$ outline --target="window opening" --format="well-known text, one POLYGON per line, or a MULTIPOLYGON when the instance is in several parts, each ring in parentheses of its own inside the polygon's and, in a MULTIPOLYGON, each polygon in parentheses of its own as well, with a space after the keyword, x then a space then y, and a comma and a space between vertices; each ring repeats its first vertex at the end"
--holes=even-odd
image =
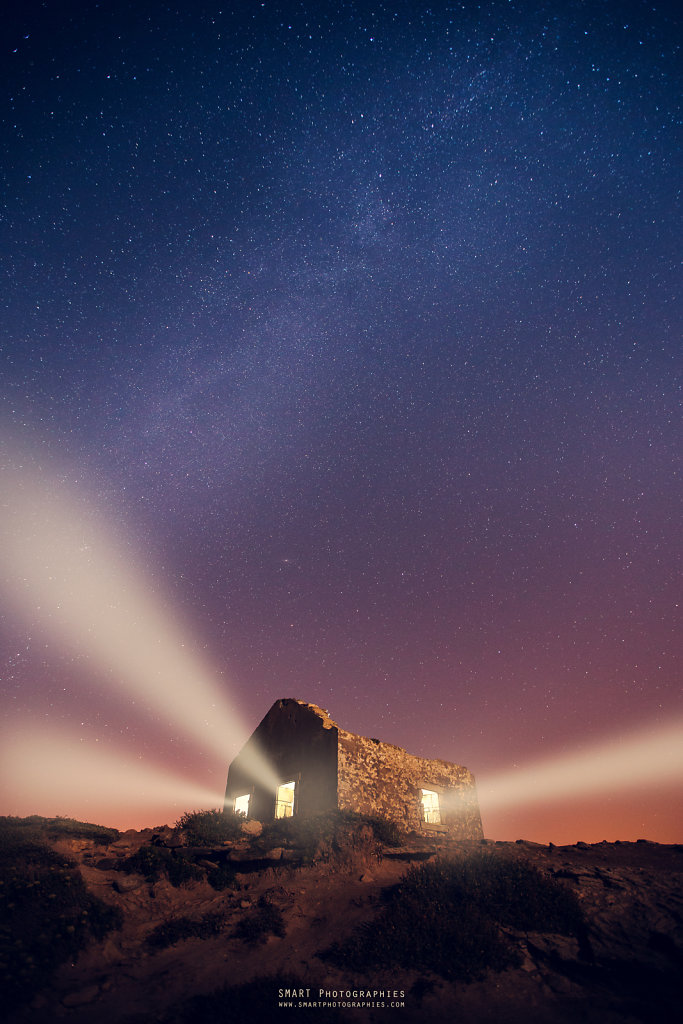
POLYGON ((439 797, 438 792, 422 789, 422 803, 424 819, 426 823, 433 824, 441 824, 441 816, 439 802, 439 797))
POLYGON ((293 816, 293 812, 295 788, 295 782, 292 781, 279 786, 276 792, 276 797, 275 818, 284 818, 293 816))
POLYGON ((251 794, 244 794, 235 798, 234 807, 235 813, 248 816, 251 794))

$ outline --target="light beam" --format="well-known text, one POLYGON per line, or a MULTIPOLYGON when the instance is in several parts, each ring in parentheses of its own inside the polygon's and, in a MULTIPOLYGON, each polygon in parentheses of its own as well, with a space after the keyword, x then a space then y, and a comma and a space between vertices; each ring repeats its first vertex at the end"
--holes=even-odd
POLYGON ((625 736, 609 739, 572 753, 554 757, 489 777, 478 776, 477 787, 483 811, 542 803, 546 801, 597 795, 683 781, 683 717, 663 726, 659 723, 625 736))
MULTIPOLYGON (((0 472, 0 587, 11 610, 33 628, 38 627, 62 648, 86 657, 97 673, 99 683, 115 695, 128 694, 206 753, 215 754, 225 765, 248 734, 207 658, 196 647, 184 622, 133 557, 93 509, 84 488, 67 483, 66 475, 45 463, 41 464, 29 453, 6 445, 0 472)), ((264 756, 257 757, 256 772, 264 784, 274 789, 279 781, 264 756)))

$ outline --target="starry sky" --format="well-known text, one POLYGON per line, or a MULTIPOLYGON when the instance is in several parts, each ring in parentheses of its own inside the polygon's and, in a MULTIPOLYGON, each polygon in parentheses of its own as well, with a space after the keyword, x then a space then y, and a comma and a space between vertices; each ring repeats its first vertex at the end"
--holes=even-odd
MULTIPOLYGON (((404 2, 29 2, 16 5, 3 31, 0 258, 0 420, 6 435, 29 437, 42 458, 80 486, 179 611, 250 730, 278 697, 294 696, 320 704, 346 729, 469 766, 480 781, 681 721, 680 538, 681 228, 676 209, 681 29, 668 5, 656 2, 404 2)), ((105 697, 86 661, 7 612, 2 625, 2 707, 6 724, 30 718, 215 781, 220 792, 230 758, 191 749, 177 731, 138 711, 131 696, 105 697)), ((682 792, 669 779, 659 785, 488 811, 481 789, 485 831, 496 838, 682 840, 682 792)), ((102 805, 90 818, 115 824, 102 805)), ((8 802, 12 814, 43 809, 8 802)))

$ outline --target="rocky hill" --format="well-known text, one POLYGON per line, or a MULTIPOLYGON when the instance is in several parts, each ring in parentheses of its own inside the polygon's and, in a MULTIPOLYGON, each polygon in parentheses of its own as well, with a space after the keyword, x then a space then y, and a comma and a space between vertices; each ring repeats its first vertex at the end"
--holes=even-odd
POLYGON ((313 1022, 336 1020, 531 1024, 665 1022, 680 1019, 680 979, 683 974, 683 848, 640 841, 559 847, 525 843, 450 843, 444 838, 407 837, 402 846, 381 845, 367 828, 352 830, 343 842, 302 848, 291 841, 270 849, 253 831, 211 847, 189 849, 175 830, 167 828, 93 838, 45 835, 56 856, 73 860, 85 884, 84 893, 115 913, 106 932, 42 979, 40 990, 18 997, 11 1024, 124 1024, 275 1020, 307 1014, 313 1022), (459 865, 473 890, 488 887, 499 910, 479 914, 474 896, 458 903, 445 865, 459 865), (483 855, 488 865, 503 863, 517 909, 509 912, 477 871, 483 855), (430 876, 416 869, 430 863, 438 867, 430 876), (411 868, 412 889, 400 881, 411 868))

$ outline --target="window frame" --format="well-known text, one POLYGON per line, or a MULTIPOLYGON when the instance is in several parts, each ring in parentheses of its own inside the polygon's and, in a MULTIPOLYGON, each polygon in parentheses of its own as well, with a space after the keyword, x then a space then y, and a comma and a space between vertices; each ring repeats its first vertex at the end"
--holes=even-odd
POLYGON ((237 795, 233 798, 233 810, 235 814, 244 814, 245 819, 249 817, 249 812, 253 793, 250 791, 246 793, 237 795), (243 810, 238 807, 238 801, 246 801, 246 810, 243 810))
POLYGON ((274 815, 276 821, 294 816, 297 797, 297 784, 298 780, 295 778, 290 781, 279 784, 275 792, 275 800, 274 815), (291 801, 285 801, 280 799, 279 795, 282 790, 291 791, 292 795, 291 801), (283 814, 278 814, 278 809, 281 805, 284 809, 283 814), (286 813, 286 808, 291 808, 290 813, 286 813))
POLYGON ((420 805, 423 824, 429 826, 437 827, 444 826, 442 802, 441 800, 442 794, 438 789, 430 789, 420 786, 420 805), (425 796, 434 797, 436 806, 428 806, 425 800, 425 796), (436 815, 436 820, 429 815, 436 815))

